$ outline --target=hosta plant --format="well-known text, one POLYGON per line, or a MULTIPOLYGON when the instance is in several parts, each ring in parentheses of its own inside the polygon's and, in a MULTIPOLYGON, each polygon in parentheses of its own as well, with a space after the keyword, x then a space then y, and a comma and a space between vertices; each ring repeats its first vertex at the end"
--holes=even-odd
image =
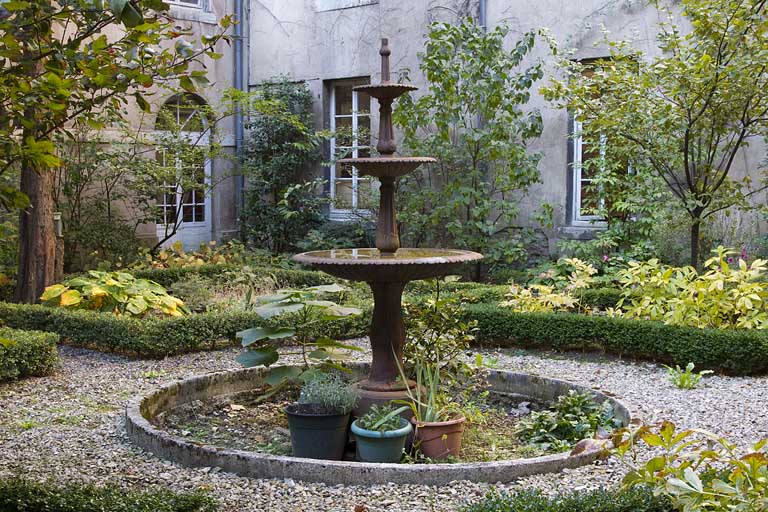
POLYGON ((759 512, 768 510, 768 439, 764 439, 741 451, 737 445, 718 435, 698 429, 680 430, 671 422, 663 422, 656 426, 644 425, 633 430, 625 429, 616 432, 614 436, 614 451, 630 469, 624 480, 625 487, 650 486, 656 495, 668 495, 675 509, 685 512, 759 512), (653 449, 654 457, 644 462, 637 462, 639 447, 653 449))
POLYGON ((750 265, 737 256, 737 252, 721 246, 714 250, 715 255, 704 263, 704 272, 700 273, 692 267, 667 267, 655 259, 644 262, 632 262, 622 274, 621 281, 625 289, 624 296, 619 303, 625 317, 663 321, 668 324, 707 328, 763 329, 768 327, 768 311, 765 304, 768 299, 768 287, 764 281, 768 260, 756 259, 750 265))
POLYGON ((311 287, 299 290, 291 289, 281 290, 271 295, 255 297, 251 309, 266 321, 276 317, 285 317, 286 323, 290 321, 292 327, 277 327, 262 325, 238 332, 237 336, 245 350, 238 355, 236 360, 245 367, 263 366, 269 367, 278 362, 280 355, 277 349, 278 344, 284 340, 293 338, 298 344, 297 350, 283 352, 283 355, 297 355, 301 357, 302 366, 279 366, 272 369, 265 381, 272 389, 261 398, 267 398, 292 381, 304 380, 317 371, 317 366, 345 371, 339 362, 349 357, 349 351, 361 351, 359 347, 342 343, 324 336, 314 337, 317 325, 360 314, 360 309, 342 306, 334 302, 322 299, 324 295, 342 293, 345 289, 338 284, 311 287))
POLYGON ((591 310, 586 306, 582 305, 580 301, 581 297, 580 292, 590 287, 594 280, 594 275, 598 272, 592 265, 576 258, 567 258, 560 261, 572 269, 568 276, 554 281, 552 285, 538 284, 533 284, 527 287, 512 284, 504 302, 499 305, 509 307, 518 312, 533 312, 574 311, 588 314, 591 310))
POLYGON ((243 261, 244 248, 240 242, 231 241, 218 248, 215 241, 201 244, 198 250, 190 252, 185 251, 181 242, 177 241, 170 248, 161 250, 154 254, 150 252, 145 253, 143 261, 135 264, 133 268, 179 268, 198 267, 204 265, 218 265, 239 263, 243 261))
POLYGON ((142 317, 151 312, 156 312, 170 316, 181 316, 189 312, 182 300, 168 294, 165 288, 154 281, 136 278, 130 273, 120 272, 89 271, 87 275, 73 278, 46 288, 40 298, 45 305, 76 309, 92 310, 134 317, 142 317))

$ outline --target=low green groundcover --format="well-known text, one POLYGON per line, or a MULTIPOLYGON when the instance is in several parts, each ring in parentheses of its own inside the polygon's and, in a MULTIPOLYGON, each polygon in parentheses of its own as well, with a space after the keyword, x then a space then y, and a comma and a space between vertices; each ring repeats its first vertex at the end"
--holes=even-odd
POLYGON ((9 380, 30 376, 41 376, 49 374, 55 369, 58 359, 57 345, 59 338, 57 334, 50 332, 30 331, 20 330, 3 327, 0 331, 0 381, 9 380))
POLYGON ((0 511, 7 512, 213 512, 219 510, 215 500, 207 494, 199 493, 178 494, 165 490, 137 491, 127 491, 114 486, 104 487, 97 487, 85 485, 70 485, 63 487, 47 484, 35 483, 20 479, 0 481, 0 511))
POLYGON ((464 508, 461 512, 670 512, 674 510, 668 500, 663 497, 655 497, 650 490, 639 488, 623 491, 584 491, 552 497, 543 496, 539 491, 527 491, 511 494, 491 492, 483 499, 464 508))

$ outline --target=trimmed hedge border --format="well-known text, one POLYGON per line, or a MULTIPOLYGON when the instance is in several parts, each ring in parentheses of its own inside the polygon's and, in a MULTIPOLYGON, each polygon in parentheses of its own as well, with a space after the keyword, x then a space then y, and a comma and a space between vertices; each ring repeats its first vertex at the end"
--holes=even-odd
POLYGON ((139 491, 125 490, 115 486, 100 487, 72 484, 62 487, 50 484, 36 483, 21 479, 0 481, 0 509, 4 512, 214 512, 220 509, 215 500, 207 494, 197 492, 180 494, 166 490, 145 490, 139 491))
MULTIPOLYGON (((78 346, 151 358, 158 358, 195 351, 214 349, 222 339, 234 344, 236 332, 265 323, 256 313, 239 311, 229 312, 210 312, 166 319, 160 318, 147 318, 141 319, 118 317, 108 313, 72 310, 35 305, 0 303, 0 318, 8 327, 58 333, 62 341, 78 346)), ((324 325, 318 334, 341 338, 364 335, 371 317, 364 314, 359 317, 344 319, 324 325)), ((274 325, 290 325, 290 318, 274 319, 274 325)))
POLYGON ((10 343, 4 343, 0 341, 0 382, 30 376, 44 376, 53 372, 59 360, 57 346, 60 337, 55 333, 47 332, 20 330, 4 327, 0 331, 0 339, 10 340, 10 343))
MULTIPOLYGON (((148 279, 154 281, 167 288, 176 282, 184 279, 192 275, 197 275, 219 281, 228 272, 236 272, 242 268, 240 266, 207 264, 207 265, 172 268, 136 270, 126 270, 137 278, 148 279)), ((286 288, 315 286, 339 282, 335 278, 322 272, 297 269, 285 269, 277 267, 251 267, 252 272, 272 277, 275 281, 277 287, 286 288)))
POLYGON ((651 490, 644 488, 634 488, 623 491, 611 491, 605 490, 581 491, 549 497, 542 495, 538 490, 527 490, 511 494, 491 492, 483 499, 461 509, 464 512, 673 512, 674 508, 666 497, 656 497, 651 490))
POLYGON ((622 356, 683 365, 693 361, 698 368, 716 370, 735 375, 768 374, 768 332, 755 330, 728 330, 706 329, 666 325, 660 322, 627 319, 596 315, 590 316, 567 313, 517 313, 493 304, 467 304, 464 308, 465 320, 477 320, 479 330, 477 334, 478 342, 495 346, 513 346, 525 348, 551 348, 559 350, 600 350, 622 356))

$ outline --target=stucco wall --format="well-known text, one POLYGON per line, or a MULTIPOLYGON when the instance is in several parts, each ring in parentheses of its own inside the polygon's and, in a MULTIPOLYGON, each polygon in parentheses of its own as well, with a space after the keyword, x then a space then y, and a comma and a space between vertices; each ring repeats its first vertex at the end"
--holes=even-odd
MULTIPOLYGON (((322 128, 327 121, 327 93, 322 85, 328 80, 364 76, 378 80, 379 58, 377 51, 382 37, 390 38, 393 71, 409 70, 412 83, 424 86, 424 78, 418 71, 417 53, 422 50, 428 26, 434 20, 454 21, 461 15, 477 15, 478 0, 379 0, 372 4, 340 9, 328 9, 350 3, 343 0, 258 0, 251 3, 249 30, 250 41, 249 72, 252 87, 279 74, 307 82, 315 97, 316 124, 322 128)), ((602 40, 602 24, 610 31, 612 39, 630 40, 634 46, 651 56, 658 52, 655 41, 660 14, 643 0, 487 0, 487 23, 490 28, 506 22, 512 30, 507 42, 511 48, 520 35, 532 29, 545 27, 564 49, 572 49, 574 58, 580 59, 607 56, 607 50, 598 43, 602 40)), ((558 237, 583 236, 583 229, 572 229, 566 225, 567 159, 569 141, 567 112, 549 105, 539 94, 534 94, 529 107, 542 110, 545 131, 530 147, 530 151, 541 151, 544 155, 539 168, 543 179, 523 203, 523 222, 546 201, 554 207, 555 229, 548 232, 550 249, 554 250, 558 237)), ((764 145, 756 142, 751 149, 742 154, 735 173, 742 175, 745 169, 756 169, 766 154, 764 145)), ((548 61, 547 76, 535 89, 544 84, 552 71, 552 62, 546 42, 540 38, 532 56, 548 61)))

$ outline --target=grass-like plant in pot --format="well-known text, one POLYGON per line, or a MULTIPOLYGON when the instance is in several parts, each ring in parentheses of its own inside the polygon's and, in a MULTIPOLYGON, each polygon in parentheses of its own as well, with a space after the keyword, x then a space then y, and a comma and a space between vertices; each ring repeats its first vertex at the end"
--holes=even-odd
MULTIPOLYGON (((431 459, 442 459, 452 456, 458 457, 460 452, 463 433, 466 423, 466 419, 457 404, 450 401, 441 388, 441 370, 439 365, 416 359, 413 367, 416 383, 416 387, 408 391, 409 399, 408 404, 414 412, 410 422, 416 427, 415 438, 415 443, 424 456, 431 459)), ((401 376, 404 380, 407 378, 402 367, 400 367, 401 376)))
POLYGON ((412 424, 400 414, 411 409, 407 405, 396 408, 392 402, 388 405, 372 405, 367 413, 353 422, 351 428, 356 440, 357 459, 364 462, 388 463, 397 462, 401 459, 407 437, 412 431, 412 424))
POLYGON ((294 456, 317 459, 341 460, 346 446, 350 414, 357 401, 357 395, 354 389, 341 379, 338 375, 316 371, 311 373, 302 388, 298 402, 286 406, 285 410, 288 420, 294 456))

